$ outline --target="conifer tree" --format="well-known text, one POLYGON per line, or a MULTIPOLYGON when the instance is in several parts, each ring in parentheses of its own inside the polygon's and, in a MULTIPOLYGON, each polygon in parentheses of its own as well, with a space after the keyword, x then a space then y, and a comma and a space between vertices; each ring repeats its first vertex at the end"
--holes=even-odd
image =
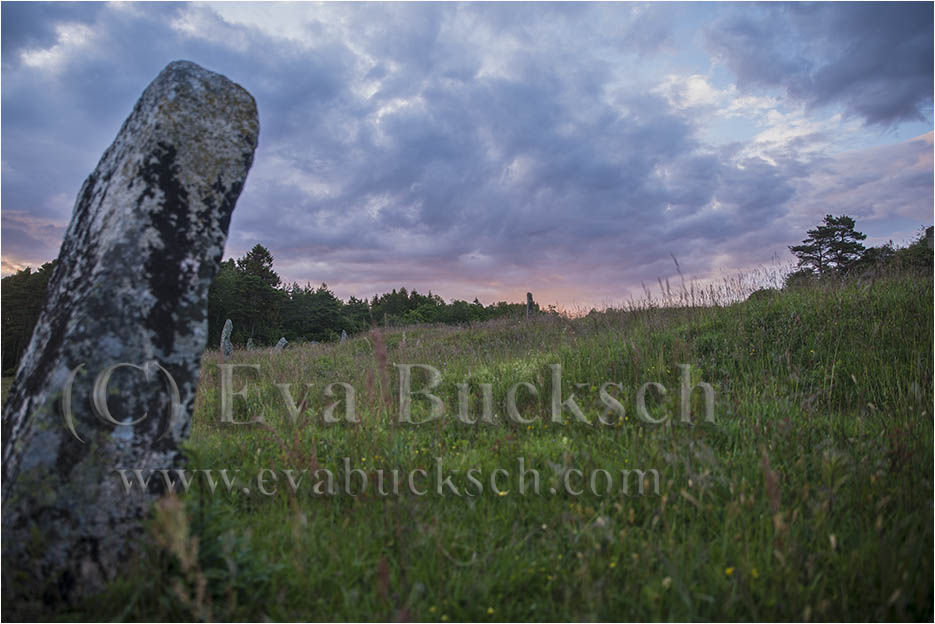
POLYGON ((798 259, 798 268, 823 277, 833 273, 844 274, 852 264, 860 258, 866 249, 860 241, 866 239, 866 235, 855 230, 855 220, 845 215, 834 217, 830 214, 825 216, 823 223, 808 232, 802 244, 788 247, 798 259))

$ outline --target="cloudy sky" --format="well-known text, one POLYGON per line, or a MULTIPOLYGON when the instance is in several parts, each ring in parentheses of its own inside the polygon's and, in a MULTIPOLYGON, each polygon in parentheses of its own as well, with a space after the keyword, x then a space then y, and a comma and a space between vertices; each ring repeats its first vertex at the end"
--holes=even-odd
POLYGON ((905 242, 933 219, 933 8, 931 3, 729 4, 551 4, 2 3, 2 272, 55 258, 79 188, 111 141, 144 88, 170 60, 187 59, 230 77, 255 95, 261 119, 260 146, 232 221, 225 256, 238 257, 258 242, 269 248, 284 280, 327 284, 341 296, 367 296, 404 285, 450 298, 521 301, 530 289, 538 301, 570 308, 619 302, 674 273, 673 253, 688 277, 704 279, 793 259, 787 250, 827 213, 852 215, 872 243, 905 242))

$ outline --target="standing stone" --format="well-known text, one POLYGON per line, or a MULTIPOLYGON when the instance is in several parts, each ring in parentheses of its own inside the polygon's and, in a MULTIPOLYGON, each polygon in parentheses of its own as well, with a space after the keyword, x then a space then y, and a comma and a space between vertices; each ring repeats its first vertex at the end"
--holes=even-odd
POLYGON ((136 483, 128 494, 118 470, 140 470, 144 473, 181 466, 179 446, 188 435, 201 357, 207 341, 207 296, 221 259, 231 215, 252 162, 260 128, 253 96, 228 79, 186 61, 169 64, 145 90, 114 140, 81 188, 48 287, 48 298, 16 375, 2 414, 2 539, 4 616, 14 604, 76 602, 118 576, 141 542, 142 523, 153 502, 163 493, 162 480, 153 476, 144 492, 136 483), (103 382, 99 392, 91 391, 95 378, 103 382))
POLYGON ((526 314, 527 318, 533 313, 533 304, 534 306, 533 296, 531 292, 527 292, 526 314))
POLYGON ((247 351, 253 351, 255 347, 251 336, 250 338, 249 336, 246 346, 247 351))
POLYGON ((283 337, 281 337, 275 346, 274 349, 275 352, 281 352, 286 345, 288 344, 287 340, 283 337))
POLYGON ((347 339, 347 334, 346 330, 342 329, 340 341, 340 343, 345 343, 347 339))
POLYGON ((221 347, 224 359, 231 357, 233 348, 230 338, 232 330, 232 320, 227 319, 222 330, 221 341, 221 347))

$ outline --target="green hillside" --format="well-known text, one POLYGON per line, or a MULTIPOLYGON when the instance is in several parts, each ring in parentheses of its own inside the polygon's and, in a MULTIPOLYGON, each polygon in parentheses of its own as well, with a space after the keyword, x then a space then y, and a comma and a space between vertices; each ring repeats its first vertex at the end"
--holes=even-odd
MULTIPOLYGON (((162 505, 148 529, 149 550, 132 575, 112 586, 107 598, 75 612, 104 618, 348 620, 689 620, 932 619, 933 553, 933 280, 893 278, 767 294, 728 306, 610 311, 572 320, 546 313, 527 320, 500 320, 469 327, 423 326, 359 335, 346 343, 234 353, 233 363, 259 365, 259 373, 237 368, 232 375, 234 392, 248 383, 246 397, 233 397, 232 417, 239 422, 262 416, 265 424, 221 424, 219 353, 206 352, 191 436, 189 469, 240 470, 230 494, 222 483, 213 495, 199 476, 189 492, 162 505), (432 365, 442 380, 432 392, 446 405, 444 418, 421 424, 393 424, 399 414, 399 363, 432 365), (324 423, 324 407, 347 396, 339 386, 324 394, 331 382, 346 382, 355 389, 359 423, 324 423), (480 414, 483 382, 490 384, 495 424, 458 421, 458 384, 466 384, 471 420, 480 414), (704 389, 691 393, 690 422, 682 422, 680 385, 686 369, 693 383, 710 382, 715 397, 712 417, 705 420, 704 389), (588 425, 563 407, 561 424, 552 420, 553 364, 561 365, 561 402, 573 394, 588 425), (379 469, 403 474, 399 495, 377 493, 375 481, 379 469), (368 476, 368 490, 360 495, 360 473, 352 474, 352 496, 344 492, 345 460, 368 476), (603 382, 626 412, 605 414, 600 395, 603 382), (540 476, 538 496, 529 472, 521 494, 518 459, 540 476), (511 387, 520 381, 535 385, 516 388, 516 421, 504 408, 511 387), (295 425, 277 383, 291 383, 295 425), (637 390, 648 381, 663 385, 645 391, 646 412, 639 412, 637 390), (315 493, 327 485, 320 468, 332 471, 337 494, 315 493), (285 470, 296 479, 309 470, 293 492, 285 470), (437 488, 438 461, 448 482, 437 488)), ((428 420, 431 407, 426 397, 412 396, 412 421, 428 420)), ((427 371, 414 369, 412 389, 425 387, 427 371)), ((344 402, 332 414, 344 419, 344 402)))

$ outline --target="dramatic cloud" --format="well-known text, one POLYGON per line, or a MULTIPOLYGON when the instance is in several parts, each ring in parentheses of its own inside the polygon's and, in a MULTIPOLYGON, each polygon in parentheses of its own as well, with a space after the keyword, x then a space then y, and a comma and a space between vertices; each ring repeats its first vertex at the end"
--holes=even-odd
POLYGON ((571 306, 618 302, 640 292, 640 284, 673 275, 672 253, 689 276, 702 278, 771 261, 828 211, 853 213, 874 237, 910 230, 929 218, 932 200, 931 101, 925 102, 917 73, 903 62, 928 45, 928 96, 931 92, 931 16, 927 38, 909 37, 917 7, 894 6, 885 20, 871 10, 723 5, 531 4, 65 4, 3 3, 3 148, 2 221, 3 271, 53 259, 75 195, 148 81, 172 59, 187 58, 240 82, 257 98, 261 119, 260 147, 231 225, 227 254, 238 257, 258 242, 269 248, 285 281, 327 282, 341 296, 367 296, 401 286, 471 300, 521 300, 530 289, 540 302, 571 306), (842 47, 866 35, 873 51, 845 54, 842 47), (887 125, 885 135, 863 122, 887 125), (893 55, 870 63, 885 48, 893 55), (777 15, 777 29, 765 27, 777 15))
POLYGON ((841 104, 849 114, 857 115, 868 123, 888 125, 899 121, 931 119, 933 84, 933 13, 931 3, 861 2, 857 3, 799 3, 762 6, 743 14, 724 18, 708 29, 707 39, 710 50, 736 74, 739 88, 780 87, 790 97, 802 100, 812 106, 841 104))
POLYGON ((802 200, 796 207, 799 223, 805 227, 821 209, 827 213, 852 215, 867 230, 875 234, 870 240, 870 244, 881 244, 889 240, 900 242, 913 235, 918 235, 921 227, 931 225, 935 194, 933 190, 933 132, 904 143, 883 146, 839 154, 816 167, 808 176, 799 182, 802 200))

